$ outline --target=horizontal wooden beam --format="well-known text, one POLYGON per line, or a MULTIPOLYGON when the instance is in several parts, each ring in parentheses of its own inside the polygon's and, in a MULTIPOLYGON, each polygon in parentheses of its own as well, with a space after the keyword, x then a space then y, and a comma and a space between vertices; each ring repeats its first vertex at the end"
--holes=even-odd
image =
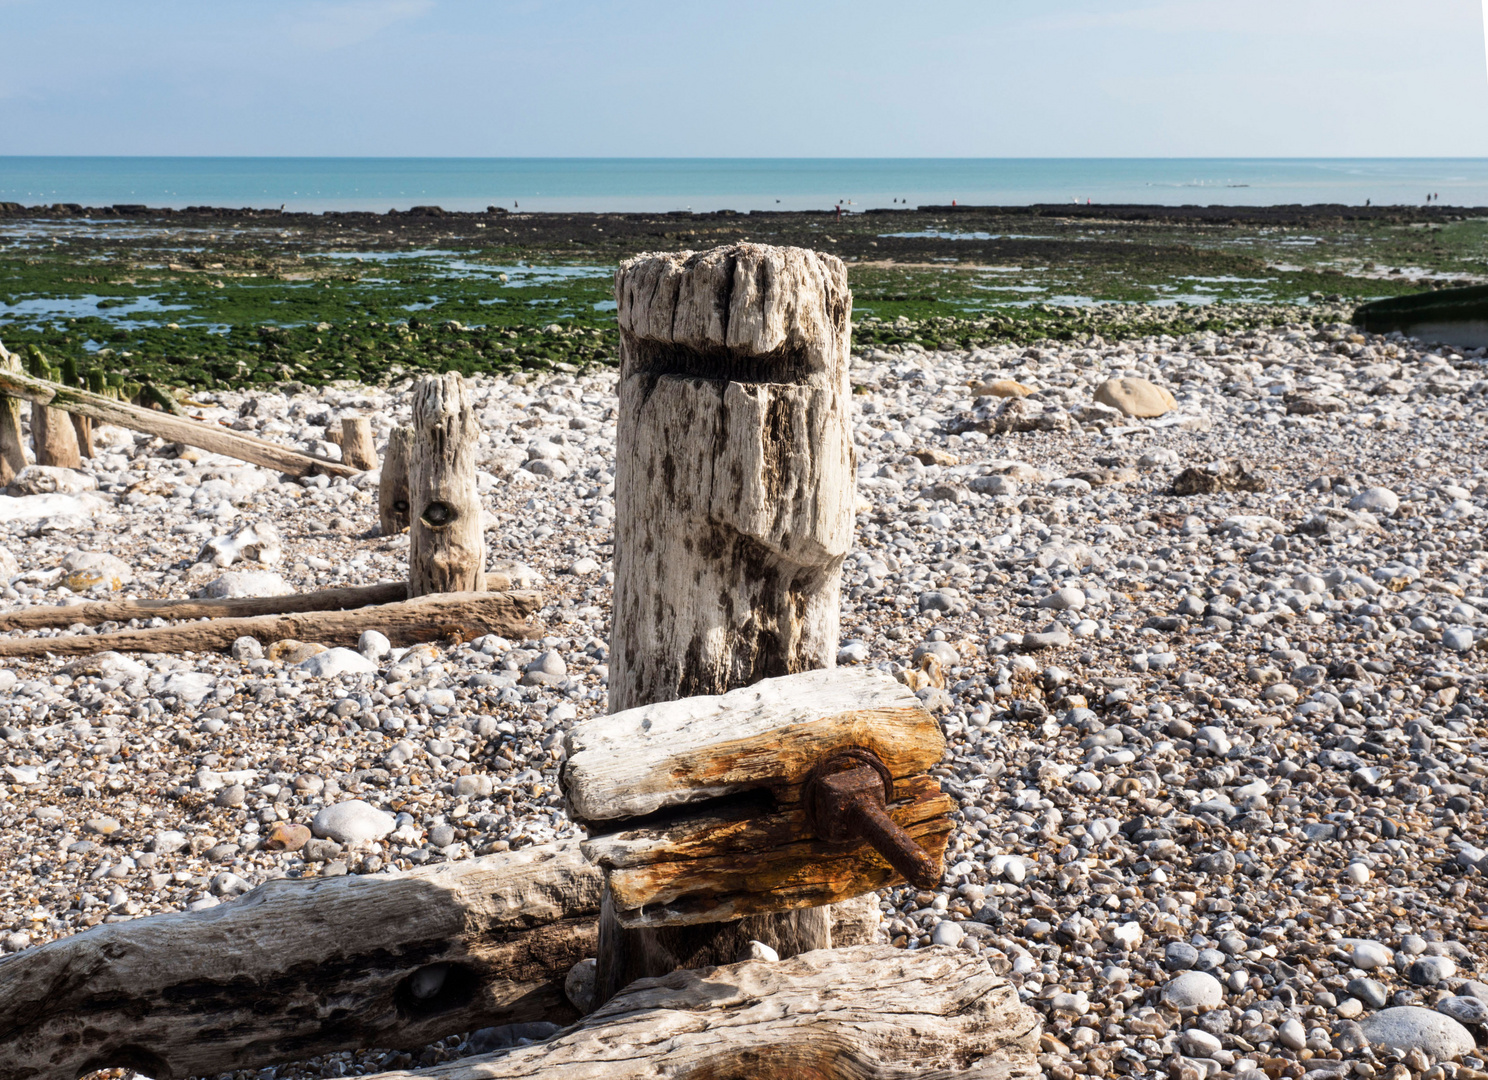
POLYGON ((0 959, 0 1080, 67 1080, 104 1067, 132 1068, 158 1080, 272 1065, 330 1052, 375 1047, 414 1048, 451 1034, 497 1024, 537 1020, 568 1022, 578 1017, 562 989, 572 964, 595 954, 601 877, 572 841, 444 864, 399 874, 271 881, 220 907, 104 925, 0 959))
MULTIPOLYGON (((0 632, 70 626, 75 624, 96 625, 106 622, 125 622, 136 619, 188 620, 206 618, 231 618, 351 609, 398 602, 407 599, 408 582, 398 581, 272 596, 214 599, 107 600, 68 605, 35 606, 0 613, 0 632)), ((496 571, 486 573, 484 579, 486 592, 503 592, 511 589, 514 582, 512 574, 496 571)))
POLYGON ((1020 1002, 1015 988, 992 973, 986 962, 958 949, 938 948, 910 951, 872 945, 810 952, 779 962, 752 961, 637 980, 571 1029, 545 1042, 411 1072, 378 1073, 368 1080, 693 1080, 752 1077, 807 1078, 814 1080, 1032 1080, 1041 1074, 1035 1057, 1042 1027, 1037 1013, 1020 1002))
POLYGON ((292 639, 329 645, 355 646, 362 632, 371 628, 385 634, 394 646, 452 638, 467 640, 490 633, 519 637, 535 636, 539 630, 526 619, 543 604, 541 593, 526 591, 432 594, 415 599, 342 611, 323 611, 203 620, 164 627, 104 633, 0 640, 0 656, 87 655, 103 651, 168 653, 227 650, 238 637, 249 636, 264 642, 292 639))

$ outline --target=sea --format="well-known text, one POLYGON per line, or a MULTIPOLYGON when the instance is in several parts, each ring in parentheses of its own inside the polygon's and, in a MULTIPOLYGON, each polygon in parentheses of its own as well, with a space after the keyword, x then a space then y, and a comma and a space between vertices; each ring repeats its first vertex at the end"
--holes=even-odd
POLYGON ((255 207, 314 212, 333 210, 381 211, 431 205, 450 210, 610 211, 614 212, 820 210, 842 205, 847 211, 933 205, 1129 204, 1184 205, 1389 204, 1488 207, 1488 159, 1145 159, 675 158, 357 158, 0 156, 0 202, 40 204, 255 207))

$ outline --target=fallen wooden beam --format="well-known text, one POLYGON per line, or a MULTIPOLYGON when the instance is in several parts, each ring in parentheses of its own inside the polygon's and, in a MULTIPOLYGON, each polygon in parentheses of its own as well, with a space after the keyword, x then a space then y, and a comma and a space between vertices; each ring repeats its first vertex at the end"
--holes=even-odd
POLYGON ((38 379, 19 371, 0 366, 0 394, 33 402, 38 408, 49 407, 159 437, 168 442, 181 443, 297 476, 319 473, 335 476, 353 476, 358 470, 346 465, 305 455, 282 445, 217 426, 136 406, 87 391, 38 379))
POLYGON ((0 1080, 67 1080, 104 1067, 132 1068, 158 1080, 270 1065, 329 1052, 375 1047, 416 1048, 441 1037, 495 1024, 540 1020, 565 1023, 578 1017, 562 989, 571 966, 595 952, 602 879, 573 843, 560 843, 414 870, 397 876, 351 876, 267 882, 235 901, 202 911, 153 916, 96 928, 37 947, 0 961, 0 1080))
POLYGON ((134 619, 159 618, 176 620, 244 617, 348 609, 391 603, 406 599, 407 582, 384 582, 379 584, 264 597, 212 599, 107 600, 71 605, 41 606, 0 613, 0 632, 108 622, 124 622, 134 619))
POLYGON ((780 962, 753 961, 638 980, 569 1030, 545 1042, 411 1072, 376 1073, 370 1080, 696 1080, 739 1077, 808 1078, 812 1080, 1032 1080, 1041 1073, 1035 1056, 1042 1028, 1037 1014, 1019 1001, 1016 989, 992 973, 986 962, 964 951, 942 948, 909 951, 874 945, 808 952, 780 962))
MULTIPOLYGON (((39 606, 0 613, 0 632, 70 626, 75 624, 96 625, 106 622, 124 622, 134 619, 159 618, 174 620, 242 617, 351 609, 397 602, 407 599, 408 582, 398 581, 267 597, 220 599, 178 599, 94 601, 71 605, 39 606)), ((515 581, 511 574, 487 571, 484 577, 487 592, 507 592, 515 581)))
POLYGON ((238 637, 249 636, 266 643, 287 638, 330 645, 355 645, 364 630, 374 629, 386 635, 394 646, 451 638, 465 640, 491 633, 520 638, 535 636, 538 629, 525 620, 542 605, 542 594, 528 591, 434 594, 409 600, 347 610, 211 619, 165 627, 108 633, 0 640, 0 656, 85 655, 103 651, 171 653, 227 650, 238 637))

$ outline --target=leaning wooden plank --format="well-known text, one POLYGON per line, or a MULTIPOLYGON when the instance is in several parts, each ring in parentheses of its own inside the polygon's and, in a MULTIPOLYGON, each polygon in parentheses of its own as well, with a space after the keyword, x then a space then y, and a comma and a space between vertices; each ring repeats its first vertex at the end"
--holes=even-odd
POLYGON ((562 783, 574 818, 589 823, 644 816, 663 808, 698 802, 742 791, 769 790, 778 798, 796 801, 800 786, 824 755, 853 746, 874 752, 895 778, 925 771, 939 762, 946 746, 940 727, 907 688, 883 673, 848 669, 810 671, 768 680, 720 695, 679 699, 642 706, 576 725, 567 737, 562 783))
MULTIPOLYGON (((175 620, 242 617, 351 609, 404 601, 407 597, 407 581, 398 581, 275 596, 222 599, 177 599, 97 601, 71 605, 41 606, 0 613, 0 632, 70 626, 76 624, 95 625, 106 622, 124 622, 134 619, 160 618, 175 620)), ((485 591, 502 592, 510 590, 516 580, 512 574, 489 570, 484 576, 485 591)))
POLYGON ((238 637, 249 636, 266 643, 288 638, 330 645, 355 645, 364 630, 375 629, 386 635, 395 646, 451 638, 467 640, 486 634, 522 637, 533 636, 537 630, 525 619, 542 605, 541 593, 515 591, 502 593, 464 593, 434 594, 416 599, 343 611, 315 612, 206 620, 165 627, 108 633, 0 640, 0 656, 83 655, 104 651, 168 653, 227 650, 238 637))
POLYGON ((963 951, 939 947, 909 952, 881 945, 809 952, 778 962, 754 961, 637 980, 570 1030, 542 1043, 411 1072, 378 1073, 374 1080, 693 1080, 728 1077, 810 1077, 814 1080, 973 1080, 1012 1080, 1039 1076, 1036 1052, 1041 1030, 1038 1014, 1020 1002, 1016 989, 992 973, 986 962, 963 951))
POLYGON ((321 473, 336 476, 354 476, 357 471, 349 466, 299 453, 279 444, 209 424, 136 406, 77 388, 63 386, 0 366, 0 393, 33 402, 38 408, 49 407, 156 436, 170 442, 181 443, 294 475, 321 473))
POLYGON ((132 1068, 158 1080, 264 1066, 342 1049, 419 1047, 447 1035, 499 1023, 576 1018, 561 988, 572 965, 595 953, 601 877, 572 843, 560 843, 384 876, 353 876, 267 882, 235 901, 201 911, 154 916, 95 928, 0 960, 0 1080, 66 1080, 106 1067, 132 1068))

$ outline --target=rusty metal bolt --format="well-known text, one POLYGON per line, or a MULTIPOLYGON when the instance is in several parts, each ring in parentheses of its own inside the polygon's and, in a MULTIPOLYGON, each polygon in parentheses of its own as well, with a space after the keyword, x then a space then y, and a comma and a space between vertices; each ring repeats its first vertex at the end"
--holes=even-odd
POLYGON ((892 777, 877 756, 866 750, 849 750, 820 762, 808 780, 804 791, 807 816, 818 838, 832 844, 864 839, 909 882, 924 890, 936 887, 941 879, 941 865, 889 816, 886 806, 894 798, 892 777))

